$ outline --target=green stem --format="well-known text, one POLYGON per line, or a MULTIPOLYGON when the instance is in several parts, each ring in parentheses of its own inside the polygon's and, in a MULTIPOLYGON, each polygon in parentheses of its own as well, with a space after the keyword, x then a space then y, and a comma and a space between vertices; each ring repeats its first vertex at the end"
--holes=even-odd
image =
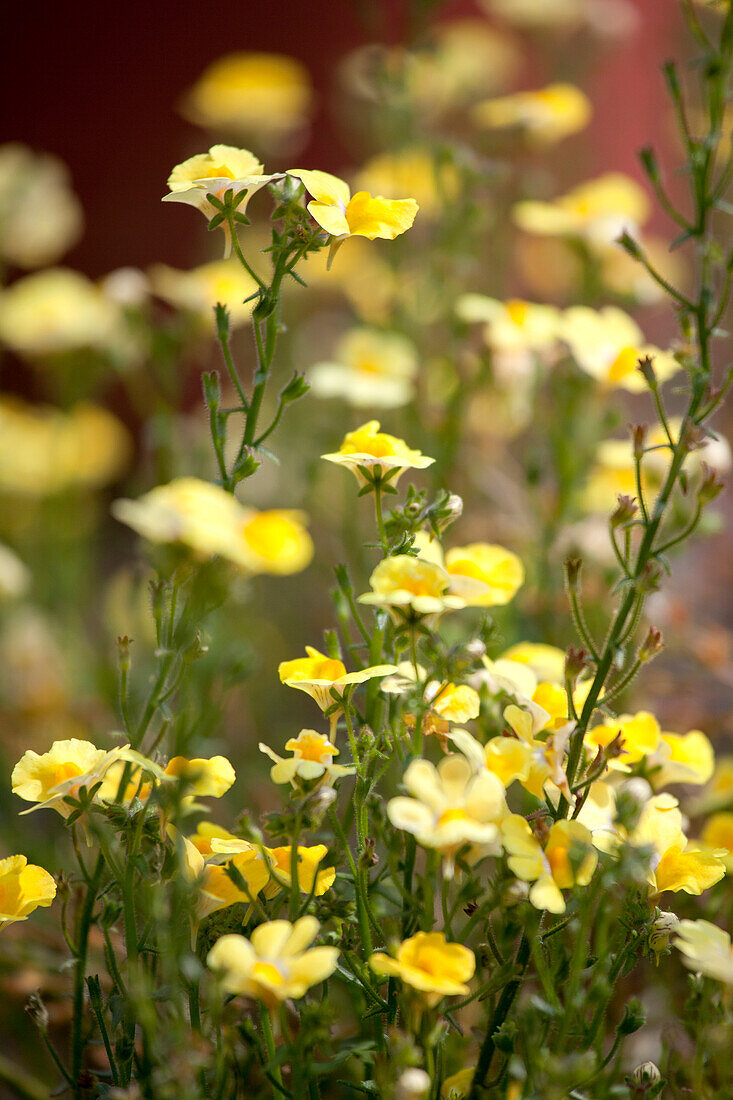
POLYGON ((282 1088, 283 1082, 280 1067, 277 1063, 276 1058, 276 1050, 270 1017, 267 1008, 260 1002, 258 1003, 260 1023, 263 1035, 270 1071, 278 1085, 282 1088))
POLYGON ((91 876, 81 913, 76 943, 76 959, 74 975, 72 1028, 72 1056, 71 1077, 75 1100, 83 1100, 83 1090, 80 1083, 84 1046, 84 995, 89 934, 93 918, 93 912, 105 864, 103 855, 100 853, 91 876))

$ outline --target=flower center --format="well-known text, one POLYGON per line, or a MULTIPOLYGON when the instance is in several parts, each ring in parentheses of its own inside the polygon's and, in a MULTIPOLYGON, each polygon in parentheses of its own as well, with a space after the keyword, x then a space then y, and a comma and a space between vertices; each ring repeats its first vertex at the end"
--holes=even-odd
POLYGON ((437 825, 440 826, 448 824, 454 821, 463 821, 468 820, 468 814, 461 808, 449 808, 443 812, 438 820, 437 825))
POLYGON ((629 375, 636 369, 639 356, 638 349, 631 347, 624 347, 611 365, 608 372, 608 380, 612 382, 621 380, 629 375))
POLYGON ((252 971, 253 978, 262 980, 266 982, 270 985, 278 986, 282 985, 284 981, 284 977, 278 966, 272 963, 264 961, 259 961, 254 964, 252 971))
POLYGON ((507 311, 512 322, 518 326, 523 326, 526 322, 528 314, 528 306, 526 302, 517 299, 513 299, 506 302, 507 311))

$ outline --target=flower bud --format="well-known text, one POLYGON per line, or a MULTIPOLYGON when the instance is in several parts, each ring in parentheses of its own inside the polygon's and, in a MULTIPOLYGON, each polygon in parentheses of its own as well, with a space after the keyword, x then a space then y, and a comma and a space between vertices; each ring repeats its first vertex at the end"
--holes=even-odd
POLYGON ((486 644, 480 639, 473 639, 465 646, 465 652, 467 656, 477 659, 483 657, 486 653, 486 644))
POLYGON ((564 563, 566 583, 570 592, 578 592, 580 587, 580 576, 582 568, 582 560, 578 558, 569 558, 564 563))
POLYGON ((573 685, 578 677, 588 666, 588 656, 585 650, 571 645, 567 648, 565 658, 565 678, 573 685))
POLYGON ((616 508, 610 517, 610 522, 613 528, 624 527, 634 518, 638 508, 634 498, 630 496, 619 493, 617 497, 618 503, 616 508))
POLYGON ((618 1033, 623 1036, 627 1036, 634 1033, 644 1026, 646 1019, 641 1002, 634 998, 628 1002, 625 1008, 623 1019, 618 1026, 618 1033))
POLYGON ((212 371, 202 373, 202 385, 205 405, 210 411, 215 412, 219 409, 221 402, 221 394, 218 371, 212 371))
POLYGON ((632 443, 634 459, 638 462, 643 457, 645 449, 648 426, 645 422, 641 424, 629 425, 632 438, 632 443))
POLYGON ((49 1022, 49 1015, 41 997, 40 992, 35 992, 30 994, 25 1006, 25 1012, 39 1030, 44 1033, 47 1030, 49 1022))
POLYGON ((402 1073, 396 1084, 395 1093, 395 1100, 424 1100, 428 1093, 431 1083, 429 1075, 422 1069, 414 1067, 406 1070, 402 1073))
POLYGON ((635 1068, 628 1080, 634 1090, 645 1092, 650 1088, 660 1083, 662 1079, 660 1071, 656 1064, 648 1060, 635 1068))
POLYGON ((709 467, 705 462, 701 464, 703 478, 698 491, 698 502, 701 507, 709 503, 717 497, 724 487, 724 483, 718 480, 717 471, 709 467))
POLYGON ((667 948, 671 936, 677 929, 680 922, 678 917, 672 912, 661 911, 655 920, 648 936, 649 949, 654 952, 655 960, 658 966, 660 954, 667 948))
POLYGON ((128 635, 123 635, 116 638, 116 643, 118 651, 118 663, 120 671, 126 672, 130 670, 131 663, 130 658, 130 647, 132 643, 132 639, 128 635))
POLYGON ((664 647, 661 631, 650 626, 648 633, 641 646, 638 653, 638 659, 642 662, 648 662, 658 655, 664 647))
POLYGON ((653 358, 649 354, 639 359, 638 364, 638 369, 643 376, 648 385, 651 390, 655 390, 658 384, 653 365, 653 358))

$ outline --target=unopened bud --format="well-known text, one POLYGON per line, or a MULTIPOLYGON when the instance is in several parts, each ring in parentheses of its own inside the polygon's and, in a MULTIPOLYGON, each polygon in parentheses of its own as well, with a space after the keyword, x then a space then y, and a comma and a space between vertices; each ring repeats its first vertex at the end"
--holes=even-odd
POLYGON ((47 1031, 49 1020, 49 1015, 41 997, 40 992, 35 992, 30 994, 25 1006, 25 1012, 35 1025, 42 1032, 47 1031))
POLYGON ((190 644, 183 649, 181 656, 184 663, 192 663, 208 653, 209 648, 203 641, 201 632, 198 628, 194 639, 190 644))
POLYGON ((477 659, 482 658, 486 653, 486 644, 480 639, 473 639, 466 645, 465 650, 466 655, 472 658, 477 659))
POLYGON ((644 1026, 646 1019, 641 1003, 636 999, 631 999, 625 1008, 624 1015, 622 1020, 618 1027, 618 1034, 625 1036, 632 1034, 644 1026))
POLYGON ((611 526, 615 528, 624 527, 632 521, 638 510, 636 502, 633 497, 623 494, 618 494, 617 499, 618 503, 616 508, 610 517, 611 526))
POLYGON ((705 430, 698 425, 691 421, 686 421, 682 435, 682 440, 683 444, 688 451, 693 451, 701 449, 706 444, 708 437, 705 430))
POLYGON ((364 840, 364 845, 359 856, 359 866, 367 868, 375 865, 380 861, 376 851, 376 844, 375 839, 367 836, 364 840))
POLYGON ((638 360, 637 368, 643 376, 650 389, 655 390, 657 387, 657 380, 653 364, 653 357, 646 355, 638 360))
POLYGON ((217 371, 212 371, 202 373, 202 385, 205 405, 210 411, 215 412, 219 409, 221 402, 221 392, 219 380, 219 375, 217 371))
POLYGON ((311 813, 314 820, 320 821, 336 800, 337 794, 333 787, 325 785, 321 785, 313 794, 311 802, 311 813))
POLYGON ((580 587, 580 578, 582 567, 582 560, 578 558, 570 558, 565 561, 564 566, 567 586, 570 592, 578 592, 580 587))
POLYGON ((116 642, 118 653, 118 663, 120 671, 126 672, 130 670, 131 663, 130 658, 130 647, 132 643, 132 639, 128 635, 117 636, 116 642))
POLYGON ((636 1067, 629 1077, 628 1082, 638 1095, 660 1083, 662 1079, 661 1072, 655 1063, 648 1061, 636 1067))
POLYGON ((638 652, 638 659, 643 662, 648 662, 661 652, 664 647, 661 631, 650 626, 649 631, 638 652))
POLYGON ((585 650, 571 645, 567 648, 565 658, 565 679, 573 685, 578 677, 588 666, 588 655, 585 650))
POLYGON ((451 493, 449 496, 445 506, 446 518, 446 526, 458 519, 462 515, 464 506, 462 497, 455 493, 451 493))
POLYGON ((414 1067, 404 1071, 396 1083, 395 1092, 395 1100, 423 1100, 428 1094, 431 1084, 430 1076, 422 1069, 414 1067))
POLYGON ((629 255, 638 260, 642 259, 643 254, 639 245, 630 235, 627 231, 624 231, 616 241, 629 255))
POLYGON ((288 383, 283 389, 280 394, 280 400, 283 404, 292 403, 305 395, 310 388, 310 384, 306 381, 304 376, 296 372, 288 383))
POLYGON ((621 729, 611 741, 604 747, 604 756, 606 760, 614 759, 624 754, 626 751, 624 744, 623 730, 621 729))
POLYGON ((660 954, 667 948, 671 936, 677 929, 680 922, 678 917, 672 912, 661 911, 656 919, 648 936, 649 949, 654 952, 657 963, 660 954))
POLYGON ((648 426, 645 422, 641 424, 629 425, 632 438, 632 444, 634 459, 638 461, 644 456, 648 426))
POLYGON ((638 592, 647 594, 658 590, 661 580, 663 572, 663 567, 658 561, 650 560, 646 564, 638 583, 638 592))
POLYGON ((701 507, 715 499, 724 487, 724 483, 718 479, 717 471, 708 466, 706 463, 702 463, 702 472, 703 476, 702 481, 698 490, 698 502, 701 507))

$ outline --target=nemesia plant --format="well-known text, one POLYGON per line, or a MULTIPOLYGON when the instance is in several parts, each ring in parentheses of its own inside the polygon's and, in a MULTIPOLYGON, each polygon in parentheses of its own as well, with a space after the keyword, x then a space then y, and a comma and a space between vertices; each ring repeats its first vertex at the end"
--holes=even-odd
MULTIPOLYGON (((560 75, 540 91, 511 91, 520 46, 481 19, 431 25, 404 47, 370 47, 347 59, 342 72, 378 150, 347 180, 316 168, 266 170, 255 151, 218 143, 172 168, 164 203, 193 205, 224 238, 227 256, 182 273, 163 266, 96 285, 59 269, 21 277, 0 294, 0 339, 42 372, 57 368, 58 409, 42 411, 0 396, 0 493, 26 506, 10 523, 3 600, 24 599, 23 531, 120 474, 131 453, 125 430, 74 381, 75 354, 109 368, 149 419, 156 444, 110 507, 133 564, 104 597, 117 637, 114 675, 87 645, 88 675, 71 689, 52 630, 26 618, 0 644, 22 687, 1 703, 31 738, 9 774, 15 810, 53 829, 46 868, 19 854, 0 859, 0 933, 20 957, 26 928, 51 906, 62 928, 47 957, 69 1009, 58 1028, 48 1012, 49 982, 27 1004, 49 1064, 30 1073, 0 1055, 0 1081, 25 1100, 56 1092, 81 1100, 382 1097, 386 1100, 595 1100, 730 1096, 733 1027, 730 870, 733 865, 733 764, 685 709, 671 720, 649 668, 665 647, 658 624, 678 547, 717 524, 712 507, 729 454, 710 426, 733 377, 718 351, 733 266, 721 228, 733 158, 721 149, 733 58, 733 6, 723 0, 707 12, 680 1, 698 56, 688 81, 671 61, 663 69, 684 157, 674 188, 650 148, 640 155, 650 189, 692 257, 684 279, 661 267, 641 230, 652 213, 649 189, 613 170, 561 191, 522 163, 573 139, 593 117, 587 94, 560 75), (568 292, 511 297, 501 236, 518 232, 527 255, 570 257, 568 292), (202 372, 202 419, 184 416, 175 370, 215 336, 221 367, 202 372), (633 313, 651 287, 678 323, 678 338, 649 343, 633 313), (68 698, 92 681, 101 699, 75 708, 68 698), (702 105, 701 137, 690 129, 692 82, 702 105), (148 578, 148 604, 135 599, 134 571, 148 578), (647 418, 616 439, 625 411, 647 418), (322 566, 334 569, 328 606, 322 566), (325 323, 338 295, 339 323, 325 323)), ((276 155, 295 146, 312 106, 307 73, 280 55, 233 54, 206 70, 182 105, 189 118, 276 155)), ((483 0, 492 15, 538 35, 585 35, 608 23, 613 0, 483 0)), ((85 570, 83 556, 65 588, 69 639, 85 570)), ((30 854, 39 836, 23 823, 8 830, 30 854)), ((68 208, 57 237, 72 239, 68 208)), ((87 500, 71 517, 95 515, 87 500)))

